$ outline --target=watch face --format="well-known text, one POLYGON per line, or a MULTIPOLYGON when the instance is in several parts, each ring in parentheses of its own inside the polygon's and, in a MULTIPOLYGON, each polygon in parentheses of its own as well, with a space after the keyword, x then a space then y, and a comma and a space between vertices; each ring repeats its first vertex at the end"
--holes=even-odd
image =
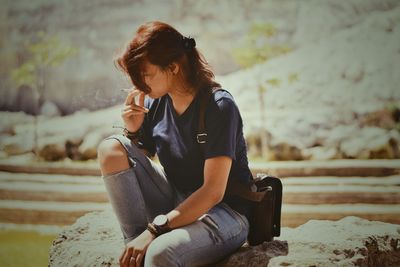
POLYGON ((153 223, 158 226, 163 226, 167 224, 168 220, 167 216, 165 215, 159 215, 155 217, 153 223))

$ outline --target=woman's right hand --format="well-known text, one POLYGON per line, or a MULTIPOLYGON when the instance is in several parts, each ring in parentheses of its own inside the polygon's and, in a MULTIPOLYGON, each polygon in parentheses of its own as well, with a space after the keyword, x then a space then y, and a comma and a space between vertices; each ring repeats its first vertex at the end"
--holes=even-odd
POLYGON ((122 112, 121 116, 124 122, 124 126, 131 132, 135 132, 139 130, 144 120, 144 116, 149 110, 144 107, 145 93, 142 92, 136 89, 135 89, 130 92, 126 98, 122 112), (139 94, 139 99, 137 104, 135 98, 135 97, 139 94))

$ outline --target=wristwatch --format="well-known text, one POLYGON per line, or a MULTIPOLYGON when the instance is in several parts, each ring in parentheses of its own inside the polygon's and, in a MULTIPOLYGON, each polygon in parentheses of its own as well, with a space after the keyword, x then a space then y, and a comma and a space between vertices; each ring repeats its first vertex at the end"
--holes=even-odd
POLYGON ((130 131, 126 128, 124 128, 123 131, 123 135, 127 137, 132 140, 133 139, 137 139, 141 137, 142 133, 142 128, 139 128, 136 132, 132 132, 130 131))
POLYGON ((163 214, 156 216, 152 222, 148 224, 147 229, 156 237, 157 237, 172 230, 169 226, 169 221, 167 216, 163 214))

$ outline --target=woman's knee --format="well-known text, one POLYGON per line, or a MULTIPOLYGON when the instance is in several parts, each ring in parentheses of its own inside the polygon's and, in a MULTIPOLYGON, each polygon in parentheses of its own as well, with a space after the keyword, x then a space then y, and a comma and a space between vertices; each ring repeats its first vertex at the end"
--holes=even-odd
POLYGON ((104 139, 99 145, 97 149, 98 160, 100 165, 101 170, 103 175, 118 171, 129 168, 129 164, 126 151, 118 140, 112 139, 104 139))
POLYGON ((180 259, 180 252, 178 251, 178 247, 176 243, 177 239, 175 238, 160 238, 164 236, 160 236, 153 241, 148 248, 145 255, 145 262, 144 267, 153 266, 184 266, 184 264, 180 259))

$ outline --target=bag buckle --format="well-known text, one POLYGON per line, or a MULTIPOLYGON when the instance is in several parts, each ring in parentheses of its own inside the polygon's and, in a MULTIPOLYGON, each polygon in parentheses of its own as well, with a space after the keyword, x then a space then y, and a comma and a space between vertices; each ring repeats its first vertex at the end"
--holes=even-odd
POLYGON ((267 177, 269 175, 265 173, 256 173, 256 178, 261 180, 267 177))
POLYGON ((196 139, 197 137, 197 141, 199 144, 203 144, 206 143, 207 138, 207 134, 205 133, 200 133, 202 134, 197 134, 196 139))

